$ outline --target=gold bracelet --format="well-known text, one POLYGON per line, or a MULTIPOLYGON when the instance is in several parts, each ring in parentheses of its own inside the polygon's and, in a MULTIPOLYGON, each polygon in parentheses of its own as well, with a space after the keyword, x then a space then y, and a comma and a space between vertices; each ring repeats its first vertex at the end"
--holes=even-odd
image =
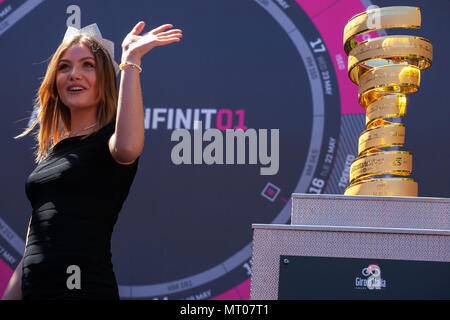
POLYGON ((142 68, 138 65, 134 63, 130 62, 126 62, 119 65, 120 70, 124 70, 124 67, 127 66, 131 66, 137 68, 139 71, 140 74, 142 72, 142 68))

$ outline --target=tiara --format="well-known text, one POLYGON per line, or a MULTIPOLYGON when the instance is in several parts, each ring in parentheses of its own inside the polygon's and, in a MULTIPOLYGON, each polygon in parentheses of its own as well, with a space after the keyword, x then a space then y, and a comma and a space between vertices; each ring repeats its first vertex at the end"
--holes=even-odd
POLYGON ((103 38, 99 29, 96 23, 94 23, 80 29, 70 26, 69 25, 63 38, 63 42, 70 39, 74 36, 80 35, 84 35, 89 36, 99 41, 108 52, 113 63, 114 68, 117 76, 120 71, 119 67, 114 58, 114 42, 103 38))

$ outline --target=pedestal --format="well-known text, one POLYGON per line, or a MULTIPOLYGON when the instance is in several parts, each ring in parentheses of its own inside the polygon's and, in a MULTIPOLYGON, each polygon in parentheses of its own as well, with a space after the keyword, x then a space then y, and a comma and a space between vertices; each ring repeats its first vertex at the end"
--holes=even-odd
POLYGON ((250 298, 259 300, 271 299, 398 299, 450 298, 450 205, 450 199, 434 198, 380 197, 330 195, 292 194, 291 225, 279 225, 253 224, 253 233, 251 291, 250 298))

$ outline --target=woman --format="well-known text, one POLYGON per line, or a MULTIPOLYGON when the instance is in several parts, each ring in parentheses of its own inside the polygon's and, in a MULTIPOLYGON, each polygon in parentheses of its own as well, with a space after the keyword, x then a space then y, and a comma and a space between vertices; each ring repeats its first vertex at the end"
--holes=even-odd
POLYGON ((154 47, 179 42, 183 32, 168 23, 139 36, 146 24, 141 20, 133 29, 122 42, 122 56, 120 68, 123 72, 117 94, 113 52, 101 44, 108 40, 81 33, 63 40, 50 61, 45 77, 39 90, 37 100, 40 111, 36 121, 18 137, 28 134, 39 121, 40 123, 36 160, 39 164, 27 179, 26 192, 33 209, 28 228, 24 256, 13 274, 3 295, 3 299, 120 299, 111 261, 110 245, 111 235, 120 210, 135 176, 139 159, 144 143, 144 117, 139 74, 141 70, 141 58, 154 47))

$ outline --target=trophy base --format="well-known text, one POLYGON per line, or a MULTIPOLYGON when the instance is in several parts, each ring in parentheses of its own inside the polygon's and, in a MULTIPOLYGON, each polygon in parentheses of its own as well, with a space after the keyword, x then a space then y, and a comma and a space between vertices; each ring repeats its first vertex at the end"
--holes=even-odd
POLYGON ((444 198, 418 197, 371 196, 355 195, 327 195, 297 194, 293 193, 292 198, 291 225, 312 225, 335 226, 375 227, 388 228, 401 228, 450 230, 450 199, 444 198))
POLYGON ((379 196, 386 196, 409 197, 417 197, 418 193, 418 184, 413 179, 407 178, 385 178, 375 179, 371 179, 365 180, 352 184, 345 190, 344 195, 356 195, 379 196))
POLYGON ((450 291, 442 287, 450 278, 441 271, 450 268, 450 199, 438 198, 383 197, 331 195, 292 194, 291 225, 253 224, 252 270, 250 299, 254 300, 299 299, 404 299, 450 298, 450 291), (383 280, 384 287, 371 290, 368 280, 361 272, 378 265, 381 270, 381 277, 378 284, 383 280), (418 272, 419 276, 412 277, 408 272, 418 272), (326 278, 325 274, 333 274, 333 278, 326 278), (394 285, 402 282, 407 284, 402 286, 394 285), (414 290, 405 290, 413 285, 414 290))

